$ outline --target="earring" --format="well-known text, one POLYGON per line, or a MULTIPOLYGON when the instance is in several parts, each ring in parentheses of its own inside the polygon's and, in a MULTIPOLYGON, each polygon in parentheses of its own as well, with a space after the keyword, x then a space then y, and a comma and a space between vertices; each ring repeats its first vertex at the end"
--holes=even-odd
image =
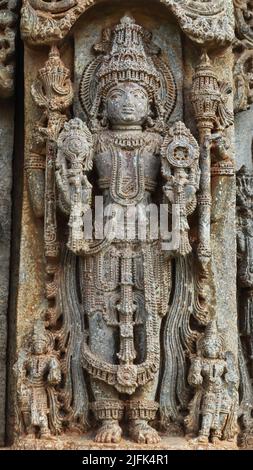
POLYGON ((108 127, 108 116, 105 108, 103 111, 101 123, 102 128, 103 127, 108 127))

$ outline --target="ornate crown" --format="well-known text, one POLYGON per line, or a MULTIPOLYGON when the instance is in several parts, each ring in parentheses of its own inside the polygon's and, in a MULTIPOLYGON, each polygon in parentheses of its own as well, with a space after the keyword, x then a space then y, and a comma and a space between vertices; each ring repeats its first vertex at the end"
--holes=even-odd
POLYGON ((116 26, 111 29, 107 29, 102 32, 102 41, 94 45, 94 49, 99 55, 85 67, 80 83, 80 101, 83 108, 88 117, 92 120, 98 116, 101 99, 105 97, 109 89, 119 83, 124 81, 135 82, 144 87, 149 96, 150 100, 154 100, 155 107, 159 116, 166 120, 171 114, 175 106, 177 95, 176 84, 173 75, 167 62, 160 53, 160 48, 155 45, 152 41, 152 33, 146 30, 141 26, 136 24, 134 19, 127 15, 125 15, 116 26))
POLYGON ((144 43, 144 38, 145 32, 142 26, 136 24, 134 19, 126 15, 121 19, 119 24, 112 30, 112 40, 111 51, 105 56, 101 67, 98 74, 101 89, 103 94, 116 83, 120 81, 132 81, 137 82, 146 88, 149 94, 153 94, 155 90, 159 89, 160 85, 160 80, 152 60, 146 53, 144 43))
POLYGON ((213 320, 207 324, 205 331, 201 336, 198 342, 197 347, 198 351, 201 352, 205 346, 205 345, 214 343, 214 342, 218 344, 220 349, 221 354, 223 351, 224 345, 224 341, 222 336, 219 332, 217 326, 216 320, 213 320))
POLYGON ((48 347, 53 345, 52 344, 53 338, 51 333, 50 332, 46 330, 44 322, 42 319, 38 319, 35 323, 33 328, 32 337, 33 343, 39 342, 47 344, 48 347))

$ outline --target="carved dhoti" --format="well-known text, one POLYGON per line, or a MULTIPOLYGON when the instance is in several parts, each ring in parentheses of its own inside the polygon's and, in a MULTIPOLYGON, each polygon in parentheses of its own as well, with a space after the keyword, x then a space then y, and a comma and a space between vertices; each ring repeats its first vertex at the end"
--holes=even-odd
MULTIPOLYGON (((81 270, 83 283, 82 285, 85 315, 87 316, 89 325, 89 337, 83 342, 82 357, 83 367, 88 371, 91 377, 95 396, 99 399, 99 389, 101 389, 101 397, 105 397, 105 390, 109 391, 107 396, 117 398, 121 394, 128 394, 134 400, 141 398, 154 399, 156 387, 156 379, 160 361, 160 315, 164 313, 161 309, 158 292, 158 283, 165 265, 167 269, 163 274, 169 277, 168 264, 162 256, 158 256, 157 248, 155 244, 148 243, 143 247, 136 243, 131 244, 119 244, 115 243, 105 251, 94 256, 83 259, 81 270)), ((157 408, 153 406, 152 415, 157 408)), ((165 288, 165 284, 163 289, 160 284, 161 293, 165 288)), ((166 282, 167 296, 169 290, 166 282)), ((128 412, 132 415, 131 406, 128 412)))

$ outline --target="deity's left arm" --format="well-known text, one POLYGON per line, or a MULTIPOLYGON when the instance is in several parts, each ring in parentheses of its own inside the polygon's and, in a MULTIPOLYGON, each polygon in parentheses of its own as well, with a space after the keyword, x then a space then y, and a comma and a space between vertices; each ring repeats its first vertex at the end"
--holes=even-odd
POLYGON ((61 370, 59 362, 55 357, 51 357, 49 363, 49 370, 47 380, 50 385, 56 385, 60 383, 61 381, 61 370))
POLYGON ((188 381, 191 386, 196 387, 202 384, 203 380, 202 373, 201 375, 202 369, 201 359, 197 357, 195 357, 191 359, 191 364, 188 376, 188 381))

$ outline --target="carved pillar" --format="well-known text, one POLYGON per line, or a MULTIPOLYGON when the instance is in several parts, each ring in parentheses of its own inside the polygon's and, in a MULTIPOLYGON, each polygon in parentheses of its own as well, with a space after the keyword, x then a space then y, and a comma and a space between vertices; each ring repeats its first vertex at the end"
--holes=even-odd
POLYGON ((6 379, 8 371, 7 348, 7 339, 8 321, 7 314, 9 295, 10 248, 11 242, 11 212, 12 204, 11 200, 12 182, 12 168, 14 145, 14 111, 15 106, 14 97, 14 72, 15 50, 16 24, 18 16, 16 12, 17 8, 16 2, 12 0, 1 2, 0 11, 0 40, 1 44, 0 61, 0 104, 1 108, 0 119, 0 169, 1 173, 0 182, 0 193, 1 197, 0 214, 0 282, 1 286, 0 303, 0 412, 0 445, 4 445, 5 441, 6 391, 6 379))

